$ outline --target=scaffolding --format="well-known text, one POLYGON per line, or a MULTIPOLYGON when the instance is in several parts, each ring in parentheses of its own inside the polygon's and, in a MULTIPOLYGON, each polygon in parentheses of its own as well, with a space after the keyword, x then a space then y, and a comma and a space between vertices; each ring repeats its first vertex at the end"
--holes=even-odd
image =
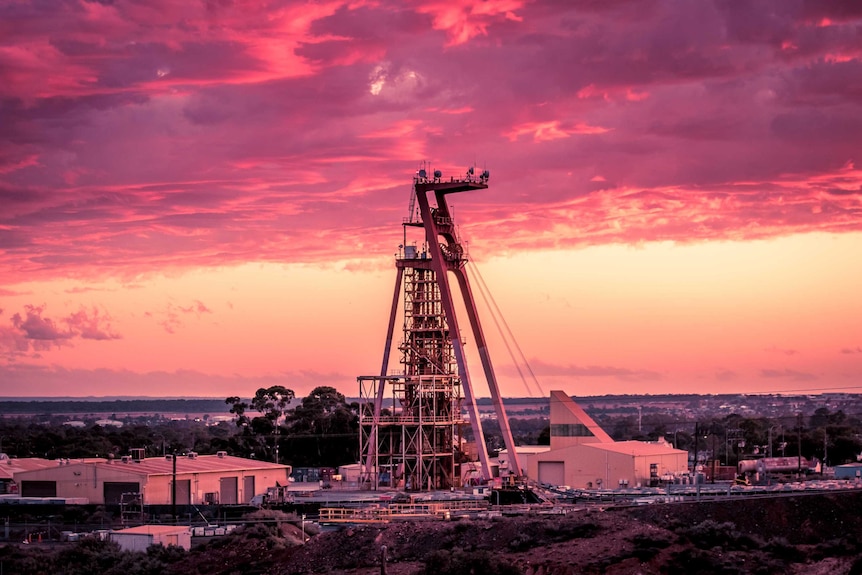
POLYGON ((366 460, 372 455, 371 466, 366 465, 366 478, 379 486, 418 490, 447 489, 460 484, 456 461, 460 450, 460 434, 463 423, 461 386, 435 272, 428 268, 428 260, 412 249, 397 260, 404 282, 403 298, 404 320, 402 341, 399 348, 404 375, 395 377, 360 377, 360 393, 363 405, 361 426, 363 441, 361 448, 366 460), (389 387, 388 408, 381 409, 375 421, 373 407, 376 398, 381 391, 381 386, 389 387), (372 450, 371 441, 377 442, 372 450))
POLYGON ((463 268, 467 260, 446 201, 446 194, 487 188, 487 171, 475 178, 471 169, 467 177, 443 182, 438 171, 430 178, 424 169, 415 176, 408 217, 403 223, 404 241, 396 258, 397 274, 380 376, 359 376, 360 398, 360 452, 363 480, 369 488, 388 487, 409 490, 447 489, 460 486, 460 463, 463 459, 464 444, 461 432, 465 422, 461 410, 466 410, 476 445, 482 477, 487 481, 491 476, 487 450, 467 367, 448 277, 451 272, 457 279, 506 446, 509 450, 511 473, 520 475, 521 471, 468 280, 463 268), (398 347, 402 369, 399 375, 389 375, 388 370, 399 301, 403 308, 402 338, 398 347), (424 242, 407 245, 407 228, 421 228, 424 232, 424 242), (433 191, 436 207, 427 197, 433 191))

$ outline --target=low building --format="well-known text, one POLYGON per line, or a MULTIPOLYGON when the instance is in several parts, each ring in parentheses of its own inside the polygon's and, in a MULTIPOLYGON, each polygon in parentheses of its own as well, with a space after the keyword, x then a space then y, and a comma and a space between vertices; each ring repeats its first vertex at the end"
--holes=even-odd
POLYGON ((633 487, 654 485, 662 479, 671 478, 688 472, 688 451, 675 449, 665 442, 653 443, 634 441, 616 442, 563 391, 552 391, 550 399, 550 447, 522 454, 519 448, 519 458, 529 478, 543 484, 576 488, 615 489, 621 487, 633 487))
POLYGON ((231 456, 219 451, 218 455, 198 455, 194 453, 177 457, 175 463, 172 456, 149 458, 126 456, 119 459, 77 460, 60 460, 45 468, 14 473, 21 497, 87 498, 91 504, 119 504, 126 494, 138 494, 141 505, 169 505, 173 503, 174 492, 173 481, 176 476, 175 498, 176 505, 225 504, 248 504, 256 493, 265 492, 268 487, 287 483, 291 470, 291 466, 231 456))
POLYGON ((862 479, 862 463, 849 463, 851 464, 838 465, 834 467, 835 479, 843 479, 858 480, 862 479))
POLYGON ((175 546, 180 547, 188 551, 191 547, 191 532, 189 526, 145 525, 110 532, 109 539, 119 545, 121 549, 128 551, 136 551, 145 552, 151 545, 175 546))
POLYGON ((57 466, 56 462, 51 460, 39 458, 13 458, 4 453, 0 453, 0 495, 11 494, 18 494, 18 487, 14 480, 14 475, 21 472, 42 469, 57 466))
POLYGON ((631 441, 609 443, 589 443, 545 452, 531 459, 527 475, 542 483, 559 486, 564 485, 575 488, 613 489, 631 487, 644 487, 658 484, 661 480, 675 477, 688 471, 687 463, 688 453, 666 444, 631 441))

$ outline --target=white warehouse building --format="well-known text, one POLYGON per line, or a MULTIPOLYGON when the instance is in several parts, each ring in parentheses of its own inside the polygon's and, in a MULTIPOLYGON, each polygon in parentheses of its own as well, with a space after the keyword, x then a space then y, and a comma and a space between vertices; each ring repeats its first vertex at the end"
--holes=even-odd
MULTIPOLYGON (((665 442, 653 443, 634 441, 616 442, 563 391, 552 391, 550 397, 550 446, 541 451, 533 446, 518 451, 520 462, 528 478, 544 484, 577 488, 614 489, 621 487, 649 486, 662 479, 688 473, 688 452, 674 448, 665 442)), ((501 453, 501 469, 504 465, 505 453, 501 453)))
MULTIPOLYGON (((19 487, 19 494, 24 497, 84 498, 92 504, 119 504, 123 494, 139 492, 142 505, 171 505, 173 494, 174 462, 172 456, 149 458, 142 457, 144 450, 132 450, 142 456, 125 456, 119 459, 58 460, 54 466, 15 473, 14 480, 19 487)), ((218 455, 198 455, 194 453, 176 457, 176 505, 205 504, 248 504, 254 495, 278 484, 287 485, 291 466, 231 456, 219 451, 218 455)))

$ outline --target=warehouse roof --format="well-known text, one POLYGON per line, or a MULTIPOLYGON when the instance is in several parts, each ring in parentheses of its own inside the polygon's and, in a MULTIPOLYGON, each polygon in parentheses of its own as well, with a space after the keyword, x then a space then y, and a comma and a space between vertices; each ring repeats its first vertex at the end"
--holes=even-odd
POLYGON ((14 474, 24 471, 29 471, 42 469, 59 465, 56 461, 40 458, 11 458, 4 454, 0 454, 0 479, 12 479, 14 474))
POLYGON ((682 453, 683 450, 674 449, 672 445, 660 443, 653 443, 637 441, 619 441, 621 442, 603 443, 586 443, 581 446, 612 452, 638 456, 639 455, 647 456, 650 455, 664 455, 678 453, 682 453))
MULTIPOLYGON (((216 455, 177 456, 176 465, 176 474, 241 471, 289 469, 290 466, 252 459, 231 456, 221 453, 216 455)), ((64 460, 65 464, 53 460, 48 467, 55 467, 59 465, 94 467, 98 469, 112 469, 132 474, 145 476, 154 475, 171 475, 173 471, 173 465, 172 456, 136 459, 125 456, 119 459, 64 460)), ((40 467, 35 469, 20 470, 15 472, 16 476, 24 472, 40 470, 46 467, 40 467)))
POLYGON ((186 532, 190 530, 189 526, 156 525, 151 524, 147 524, 120 530, 113 530, 111 534, 170 534, 186 532))

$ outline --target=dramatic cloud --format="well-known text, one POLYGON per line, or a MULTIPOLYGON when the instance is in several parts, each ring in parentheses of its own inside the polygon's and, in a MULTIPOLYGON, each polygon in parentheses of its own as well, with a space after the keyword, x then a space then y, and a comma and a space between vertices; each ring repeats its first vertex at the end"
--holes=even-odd
POLYGON ((0 326, 0 354, 10 357, 32 351, 37 352, 45 351, 64 345, 70 345, 74 339, 104 340, 120 339, 120 335, 113 331, 109 314, 94 307, 89 310, 82 308, 66 317, 58 320, 43 316, 45 306, 25 305, 24 314, 16 313, 10 317, 11 326, 0 326))
POLYGON ((11 319, 12 325, 21 332, 26 339, 41 341, 60 341, 69 339, 73 336, 73 332, 69 329, 63 330, 58 327, 54 320, 41 317, 45 307, 31 306, 26 306, 24 317, 19 313, 14 314, 11 319))
POLYGON ((94 307, 89 312, 82 307, 78 312, 72 314, 65 320, 71 331, 84 339, 99 340, 103 340, 120 339, 121 336, 113 332, 110 324, 111 318, 94 307))
POLYGON ((490 188, 453 197, 460 233, 474 261, 519 258, 525 272, 505 276, 518 313, 542 318, 537 373, 602 389, 675 389, 709 381, 724 388, 774 387, 817 378, 825 387, 855 368, 856 295, 844 288, 860 284, 852 262, 862 231, 862 9, 852 0, 572 0, 564 3, 521 0, 341 0, 224 2, 20 0, 0 6, 0 363, 29 362, 79 368, 184 374, 205 388, 201 373, 286 374, 300 378, 299 369, 365 370, 377 310, 373 303, 408 214, 412 177, 420 167, 442 170, 444 178, 462 176, 470 166, 490 170, 490 188), (525 291, 540 278, 561 307, 551 315, 525 291), (649 265, 615 252, 672 247, 649 265), (786 251, 751 263, 749 247, 779 243, 786 251), (539 265, 553 253, 581 261, 580 268, 558 260, 551 269, 539 265), (334 350, 335 334, 365 334, 334 350), (681 267, 698 268, 699 279, 673 273, 681 267), (604 275, 625 260, 626 276, 604 275), (706 255, 708 262, 682 257, 689 249, 706 255), (773 362, 793 369, 758 369, 773 362), (611 258, 579 258, 610 251, 611 258))
POLYGON ((6 278, 134 274, 146 270, 232 264, 253 260, 321 262, 369 255, 358 240, 386 242, 386 224, 403 218, 412 172, 427 158, 447 175, 459 175, 474 161, 491 169, 493 192, 472 194, 460 211, 481 249, 527 250, 564 245, 759 238, 808 231, 845 231, 862 229, 862 171, 858 170, 862 114, 862 53, 857 36, 862 14, 847 2, 591 2, 468 1, 264 3, 102 3, 71 0, 57 3, 16 2, 0 7, 3 39, 0 53, 0 270, 6 278))

